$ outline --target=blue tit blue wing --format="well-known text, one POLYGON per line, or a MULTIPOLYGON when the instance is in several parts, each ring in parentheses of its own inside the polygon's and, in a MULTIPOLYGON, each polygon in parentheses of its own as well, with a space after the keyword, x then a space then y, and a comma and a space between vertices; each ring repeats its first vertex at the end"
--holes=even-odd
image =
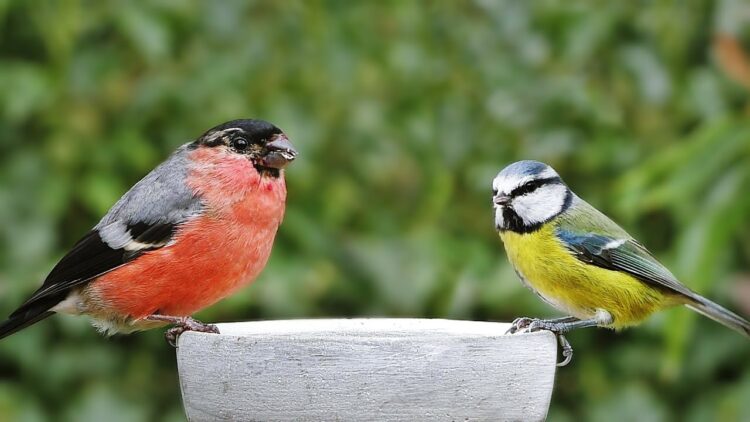
POLYGON ((661 264, 655 258, 649 251, 615 223, 603 214, 577 197, 575 202, 565 217, 559 219, 557 227, 557 236, 577 259, 592 265, 615 271, 625 272, 650 285, 692 298, 696 297, 695 293, 679 282, 673 274, 661 264))

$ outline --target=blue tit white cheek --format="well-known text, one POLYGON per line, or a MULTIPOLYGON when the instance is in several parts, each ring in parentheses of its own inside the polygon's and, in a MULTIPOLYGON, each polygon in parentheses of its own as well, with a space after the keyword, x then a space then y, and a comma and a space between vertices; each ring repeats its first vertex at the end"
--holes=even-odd
POLYGON ((514 198, 511 205, 515 212, 523 221, 527 225, 531 225, 547 221, 560 213, 563 209, 567 192, 566 186, 558 183, 543 186, 530 193, 514 198))

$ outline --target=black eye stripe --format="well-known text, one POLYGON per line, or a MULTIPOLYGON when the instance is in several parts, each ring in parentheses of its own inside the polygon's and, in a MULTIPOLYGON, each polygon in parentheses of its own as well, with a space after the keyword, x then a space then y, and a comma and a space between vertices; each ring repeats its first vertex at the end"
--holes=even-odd
POLYGON ((530 193, 539 188, 545 185, 558 183, 562 183, 561 177, 557 176, 555 177, 532 180, 512 190, 510 194, 511 197, 515 197, 530 193))

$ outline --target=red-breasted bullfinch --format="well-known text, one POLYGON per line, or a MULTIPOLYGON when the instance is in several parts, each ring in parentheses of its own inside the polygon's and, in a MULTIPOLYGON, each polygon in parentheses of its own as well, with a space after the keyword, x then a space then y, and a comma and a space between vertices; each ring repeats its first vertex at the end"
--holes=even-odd
POLYGON ((189 316, 213 304, 252 282, 266 265, 276 233, 284 214, 286 198, 284 167, 296 158, 297 153, 284 133, 274 125, 260 120, 234 120, 212 128, 194 141, 181 146, 166 160, 124 194, 97 224, 58 262, 39 289, 5 321, 0 324, 0 340, 55 313, 88 315, 99 330, 107 334, 124 333, 171 324, 177 325, 166 333, 171 344, 185 330, 217 331, 215 326, 200 323, 189 316))

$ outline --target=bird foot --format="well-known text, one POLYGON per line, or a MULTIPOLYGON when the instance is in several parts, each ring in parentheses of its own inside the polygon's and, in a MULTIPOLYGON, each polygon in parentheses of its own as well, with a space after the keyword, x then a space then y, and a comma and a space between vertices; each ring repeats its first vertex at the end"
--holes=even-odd
POLYGON ((505 334, 512 334, 524 332, 528 331, 529 326, 537 319, 526 317, 521 317, 515 319, 511 324, 510 328, 506 332, 505 334))
POLYGON ((177 348, 177 338, 183 333, 187 331, 193 331, 218 334, 219 332, 217 325, 203 323, 189 316, 178 317, 159 315, 152 315, 148 317, 149 320, 165 322, 176 325, 173 327, 168 329, 165 333, 165 340, 173 347, 177 348))
POLYGON ((562 361, 557 363, 556 366, 561 367, 566 366, 572 360, 573 354, 573 349, 570 343, 563 334, 569 330, 569 326, 566 323, 525 317, 521 317, 516 319, 511 323, 511 327, 506 332, 506 334, 512 334, 528 332, 534 332, 544 330, 552 332, 555 336, 561 348, 561 352, 563 357, 562 361))

